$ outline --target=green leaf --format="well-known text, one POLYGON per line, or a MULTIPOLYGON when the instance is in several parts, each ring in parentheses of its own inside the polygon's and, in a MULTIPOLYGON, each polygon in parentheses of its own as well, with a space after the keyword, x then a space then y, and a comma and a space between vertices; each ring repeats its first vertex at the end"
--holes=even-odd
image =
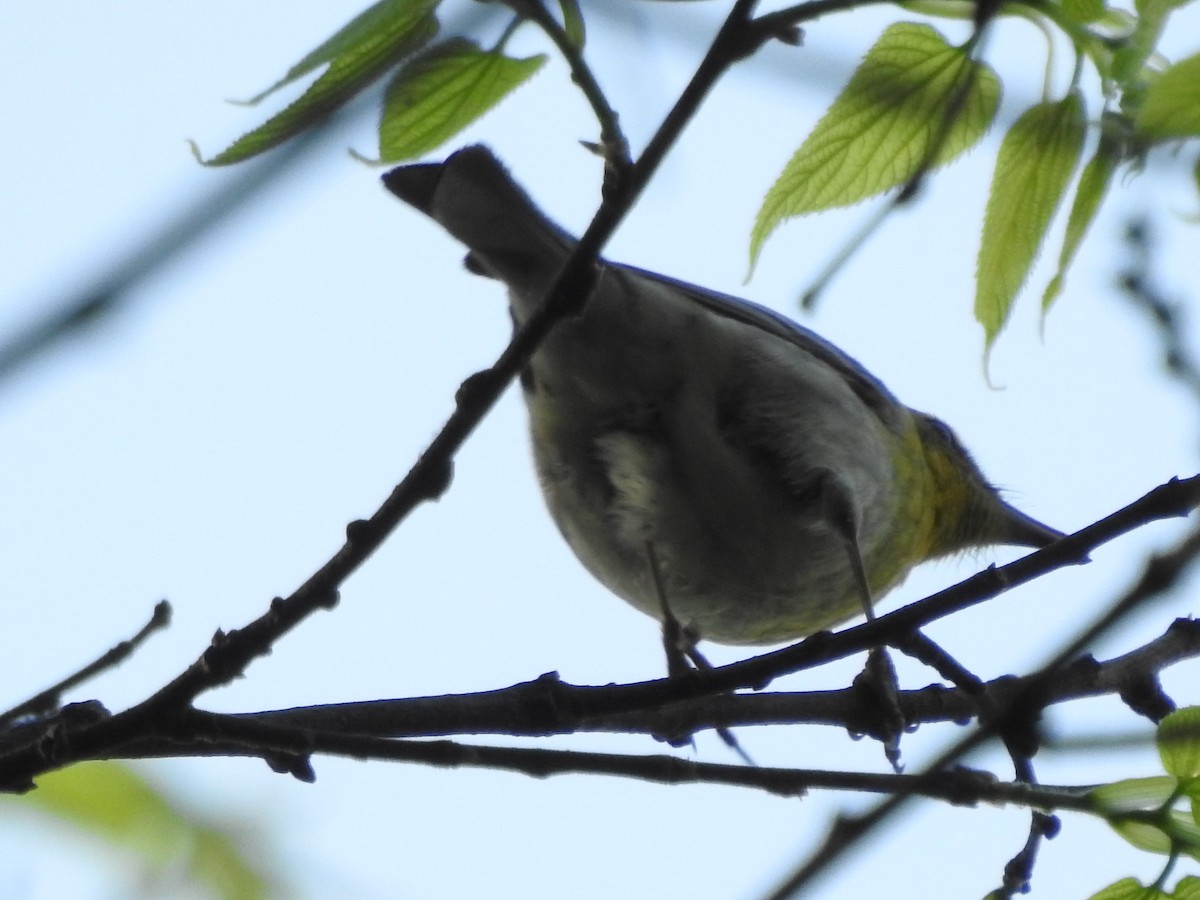
POLYGON ((265 897, 271 884, 261 869, 261 855, 245 841, 212 826, 194 820, 175 809, 163 795, 128 767, 111 763, 83 763, 39 777, 37 789, 21 796, 20 801, 33 809, 55 817, 110 844, 141 856, 149 870, 158 871, 182 867, 186 876, 211 888, 214 896, 242 900, 265 897))
POLYGON ((437 4, 419 0, 381 0, 354 18, 346 25, 293 66, 281 79, 257 95, 244 102, 248 105, 256 104, 278 90, 340 56, 355 51, 357 44, 370 42, 378 34, 392 27, 395 19, 409 15, 416 8, 422 8, 422 12, 431 11, 437 4))
POLYGON ((765 196, 752 232, 750 254, 752 267, 766 239, 784 219, 837 206, 847 206, 906 183, 924 167, 943 165, 973 146, 989 128, 995 114, 1001 87, 992 69, 971 60, 963 49, 950 46, 933 27, 911 23, 897 23, 887 28, 765 196))
POLYGON ((404 66, 387 89, 379 131, 380 161, 390 163, 420 156, 444 143, 500 102, 504 97, 534 74, 546 61, 544 54, 518 60, 493 51, 484 51, 468 39, 454 38, 436 46, 404 66))
POLYGON ((1141 76, 1143 68, 1157 47, 1167 18, 1172 8, 1180 0, 1135 0, 1136 15, 1133 30, 1115 53, 1108 73, 1125 91, 1134 86, 1141 76))
POLYGON ((1194 706, 1176 710, 1162 719, 1157 728, 1156 742, 1164 768, 1170 774, 1182 779, 1193 779, 1200 775, 1200 707, 1194 706))
POLYGON ((1185 876, 1178 881, 1171 896, 1176 900, 1200 900, 1200 877, 1192 876, 1185 876))
POLYGON ((562 12, 564 31, 571 46, 580 51, 584 48, 586 40, 585 22, 577 0, 558 0, 562 12))
POLYGON ((1105 0, 1062 0, 1062 8, 1065 14, 1074 22, 1081 25, 1093 23, 1100 19, 1105 13, 1105 0))
POLYGON ((1080 157, 1086 127, 1082 98, 1074 91, 1058 102, 1037 104, 1025 112, 1006 134, 999 152, 988 201, 977 267, 975 318, 984 326, 986 344, 989 349, 1008 317, 1016 297, 1026 278, 1080 157))
POLYGON ((1043 313, 1048 311, 1061 292, 1067 271, 1105 196, 1120 158, 1120 150, 1116 143, 1102 138, 1097 150, 1084 168, 1077 186, 1058 261, 1058 270, 1043 293, 1042 304, 1043 313))
POLYGON ((1110 826, 1123 838, 1137 849, 1162 855, 1169 855, 1177 849, 1194 856, 1197 846, 1200 846, 1200 828, 1192 821, 1190 816, 1177 811, 1171 811, 1164 816, 1164 821, 1160 824, 1124 819, 1111 821, 1110 826))
POLYGON ((441 0, 381 0, 294 66, 282 80, 255 99, 260 99, 278 88, 326 63, 328 67, 300 98, 209 160, 198 159, 205 165, 218 166, 240 162, 266 151, 321 122, 369 84, 403 59, 420 49, 437 33, 438 24, 433 12, 441 0))
POLYGON ((1190 137, 1200 135, 1200 54, 1196 54, 1171 65, 1149 84, 1134 120, 1136 131, 1153 140, 1190 137))
POLYGON ((1091 896, 1088 900, 1165 900, 1169 896, 1154 886, 1144 886, 1134 878, 1124 878, 1106 887, 1091 896))
POLYGON ((1175 793, 1178 783, 1178 779, 1165 775, 1148 777, 1127 779, 1099 786, 1089 792, 1088 797, 1093 801, 1095 810, 1104 816, 1115 816, 1122 813, 1156 809, 1166 803, 1175 793))

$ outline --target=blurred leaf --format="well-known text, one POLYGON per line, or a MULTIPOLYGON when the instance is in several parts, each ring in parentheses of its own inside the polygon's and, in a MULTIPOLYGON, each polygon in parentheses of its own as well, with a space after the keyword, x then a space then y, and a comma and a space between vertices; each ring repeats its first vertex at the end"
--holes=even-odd
POLYGON ((898 5, 906 11, 920 15, 950 19, 969 20, 973 19, 975 12, 975 4, 966 0, 900 0, 898 5))
POLYGON ((441 0, 381 0, 294 66, 282 80, 254 99, 258 100, 298 77, 327 62, 328 68, 297 100, 209 160, 196 156, 204 165, 219 166, 244 161, 269 149, 321 122, 369 84, 403 59, 420 49, 437 33, 438 24, 433 12, 441 0))
POLYGON ((1058 269, 1043 294, 1042 309, 1047 312, 1061 292, 1067 271, 1106 194, 1119 159, 1119 149, 1115 143, 1102 138, 1097 150, 1084 168, 1077 186, 1058 261, 1058 269))
POLYGON ((1089 798, 1094 802, 1096 811, 1106 816, 1129 812, 1157 809, 1170 800, 1176 791, 1178 780, 1172 776, 1163 775, 1150 777, 1127 779, 1099 786, 1088 793, 1089 798))
POLYGON ((1134 20, 1134 29, 1114 55, 1108 74, 1120 84, 1125 91, 1134 86, 1141 76, 1142 70, 1158 45, 1166 19, 1177 0, 1135 0, 1137 15, 1134 20))
POLYGON ((1105 5, 1104 0, 1063 0, 1062 9, 1071 20, 1081 25, 1089 24, 1100 20, 1105 12, 1105 5))
POLYGON ((396 19, 418 12, 422 15, 432 10, 441 0, 431 3, 426 0, 380 0, 359 15, 297 63, 278 81, 259 94, 243 102, 248 105, 254 105, 281 88, 341 55, 354 52, 358 44, 371 42, 376 35, 394 26, 396 19))
POLYGON ((147 868, 155 870, 180 866, 193 881, 208 885, 216 896, 233 900, 254 900, 268 895, 268 879, 261 870, 261 859, 250 860, 237 837, 189 818, 171 805, 167 798, 130 768, 113 763, 82 763, 40 777, 37 789, 21 796, 20 801, 33 809, 52 816, 110 844, 141 857, 147 868))
POLYGON ((1085 131, 1084 109, 1080 96, 1074 91, 1058 102, 1037 104, 1025 112, 1006 134, 999 152, 988 201, 977 266, 976 319, 984 326, 986 344, 989 349, 1008 317, 1016 297, 1026 278, 1080 157, 1085 131))
POLYGON ((505 96, 535 73, 546 61, 544 54, 519 60, 496 52, 485 52, 468 39, 454 38, 432 48, 403 67, 387 89, 379 131, 380 162, 393 162, 418 157, 444 143, 500 102, 505 96))
POLYGON ((563 18, 564 31, 572 47, 579 51, 584 48, 586 40, 586 32, 584 19, 577 0, 558 0, 563 18))
POLYGON ((1200 707, 1193 706, 1176 710, 1162 719, 1157 728, 1156 742, 1164 768, 1168 773, 1181 779, 1193 779, 1200 775, 1200 707))
POLYGON ((1134 120, 1137 132, 1149 138, 1159 140, 1196 136, 1200 135, 1200 53, 1171 65, 1149 84, 1134 120))
POLYGON ((963 49, 950 46, 938 32, 925 24, 899 23, 889 27, 864 58, 839 96, 803 143, 765 197, 752 232, 750 254, 752 267, 765 240, 784 219, 833 207, 850 205, 906 183, 925 165, 944 165, 976 143, 989 128, 998 105, 1000 83, 989 67, 972 61, 963 49))
POLYGON ((1194 857, 1200 845, 1200 829, 1188 814, 1173 810, 1165 814, 1162 824, 1155 824, 1127 819, 1120 819, 1110 822, 1111 827, 1122 837, 1133 846, 1141 850, 1167 856, 1178 849, 1194 857))
POLYGON ((1155 887, 1144 886, 1134 878, 1125 878, 1108 886, 1091 896, 1088 900, 1165 900, 1169 896, 1155 887))
POLYGON ((1171 896, 1177 900, 1200 900, 1200 877, 1192 876, 1185 876, 1179 880, 1171 896))

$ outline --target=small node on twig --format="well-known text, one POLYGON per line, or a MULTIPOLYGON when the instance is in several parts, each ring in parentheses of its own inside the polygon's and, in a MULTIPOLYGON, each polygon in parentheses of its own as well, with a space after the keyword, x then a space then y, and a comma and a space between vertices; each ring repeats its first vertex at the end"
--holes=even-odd
POLYGON ((453 476, 453 462, 448 458, 439 458, 431 461, 428 466, 428 471, 423 483, 425 487, 423 494, 426 500, 437 500, 449 489, 453 476))
POLYGON ((806 31, 798 26, 789 24, 784 24, 772 33, 772 37, 776 40, 787 45, 796 47, 803 46, 806 31))
POLYGON ((471 407, 483 402, 495 392, 496 372, 492 367, 473 373, 464 380, 456 392, 455 397, 455 402, 458 407, 471 407))
POLYGON ((894 199, 894 205, 897 207, 905 205, 915 200, 922 191, 926 177, 928 171, 923 168, 905 183, 894 199))
POLYGON ((370 521, 363 519, 357 519, 347 524, 346 529, 346 540, 352 546, 357 546, 364 543, 370 543, 373 533, 373 529, 370 521))
POLYGON ((169 601, 162 599, 155 606, 148 627, 155 629, 165 627, 170 624, 173 610, 169 601))
POLYGON ((1119 698, 1135 713, 1145 717, 1156 724, 1176 709, 1176 705, 1164 691, 1157 673, 1146 672, 1130 679, 1121 687, 1119 698))
POLYGON ((262 757, 273 772, 290 775, 302 782, 310 784, 316 782, 316 775, 309 755, 281 753, 267 753, 262 757))
POLYGON ((1040 812, 1035 812, 1035 820, 1042 836, 1046 839, 1055 839, 1061 830, 1061 819, 1056 815, 1040 812))

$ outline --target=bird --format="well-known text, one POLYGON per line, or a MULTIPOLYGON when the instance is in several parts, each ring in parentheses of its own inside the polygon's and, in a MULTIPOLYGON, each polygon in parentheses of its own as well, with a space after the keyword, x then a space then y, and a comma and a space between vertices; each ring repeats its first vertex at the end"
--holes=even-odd
MULTIPOLYGON (((520 374, 538 479, 549 513, 582 565, 614 594, 664 623, 674 618, 692 639, 735 645, 766 645, 799 639, 874 610, 875 603, 922 562, 993 544, 1045 548, 1063 535, 1014 507, 989 483, 949 425, 905 405, 859 363, 821 336, 767 307, 656 273, 601 259, 583 310, 556 323, 520 374)), ((506 284, 515 328, 533 316, 576 245, 576 239, 545 216, 487 146, 472 144, 439 162, 400 166, 383 175, 385 188, 467 246, 467 269, 506 284)))

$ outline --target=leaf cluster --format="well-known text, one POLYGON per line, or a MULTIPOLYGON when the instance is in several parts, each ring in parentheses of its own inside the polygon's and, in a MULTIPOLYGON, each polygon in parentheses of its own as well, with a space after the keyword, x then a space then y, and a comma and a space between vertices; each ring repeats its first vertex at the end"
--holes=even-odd
MULTIPOLYGON (((851 205, 892 191, 896 204, 912 197, 925 174, 958 158, 991 131, 999 108, 1002 76, 981 58, 982 36, 995 16, 1032 20, 1046 35, 1047 72, 1054 42, 1066 42, 1076 60, 1070 86, 1056 98, 1047 77, 1043 100, 1022 112, 1001 141, 983 220, 977 259, 974 310, 989 349, 1006 323, 1062 205, 1070 203, 1055 272, 1042 291, 1042 311, 1048 311, 1062 291, 1069 268, 1118 173, 1138 171, 1151 150, 1200 138, 1200 52, 1170 64, 1156 52, 1170 14, 1190 0, 1138 0, 1132 12, 1099 0, 1013 0, 985 13, 970 0, 908 0, 897 7, 922 16, 978 20, 969 40, 956 46, 930 24, 900 21, 886 28, 767 192, 749 237, 751 270, 769 238, 787 219, 851 205), (1088 97, 1080 84, 1089 66, 1102 85, 1099 97, 1088 97)), ((595 147, 617 163, 626 163, 628 152, 613 112, 583 60, 587 32, 579 0, 559 0, 557 19, 537 0, 491 0, 512 10, 512 22, 495 45, 485 50, 472 40, 453 36, 440 39, 438 13, 454 0, 380 0, 294 65, 279 81, 247 102, 256 103, 320 68, 321 74, 298 99, 206 161, 207 166, 244 162, 315 126, 377 79, 388 75, 378 126, 380 164, 414 159, 446 143, 543 68, 547 56, 512 57, 503 48, 516 27, 530 22, 542 29, 563 54, 597 114, 602 138, 595 147)), ((866 0, 807 3, 772 14, 777 38, 794 39, 785 28, 824 12, 862 5, 866 0)), ((1200 156, 1194 174, 1200 190, 1200 156)))

